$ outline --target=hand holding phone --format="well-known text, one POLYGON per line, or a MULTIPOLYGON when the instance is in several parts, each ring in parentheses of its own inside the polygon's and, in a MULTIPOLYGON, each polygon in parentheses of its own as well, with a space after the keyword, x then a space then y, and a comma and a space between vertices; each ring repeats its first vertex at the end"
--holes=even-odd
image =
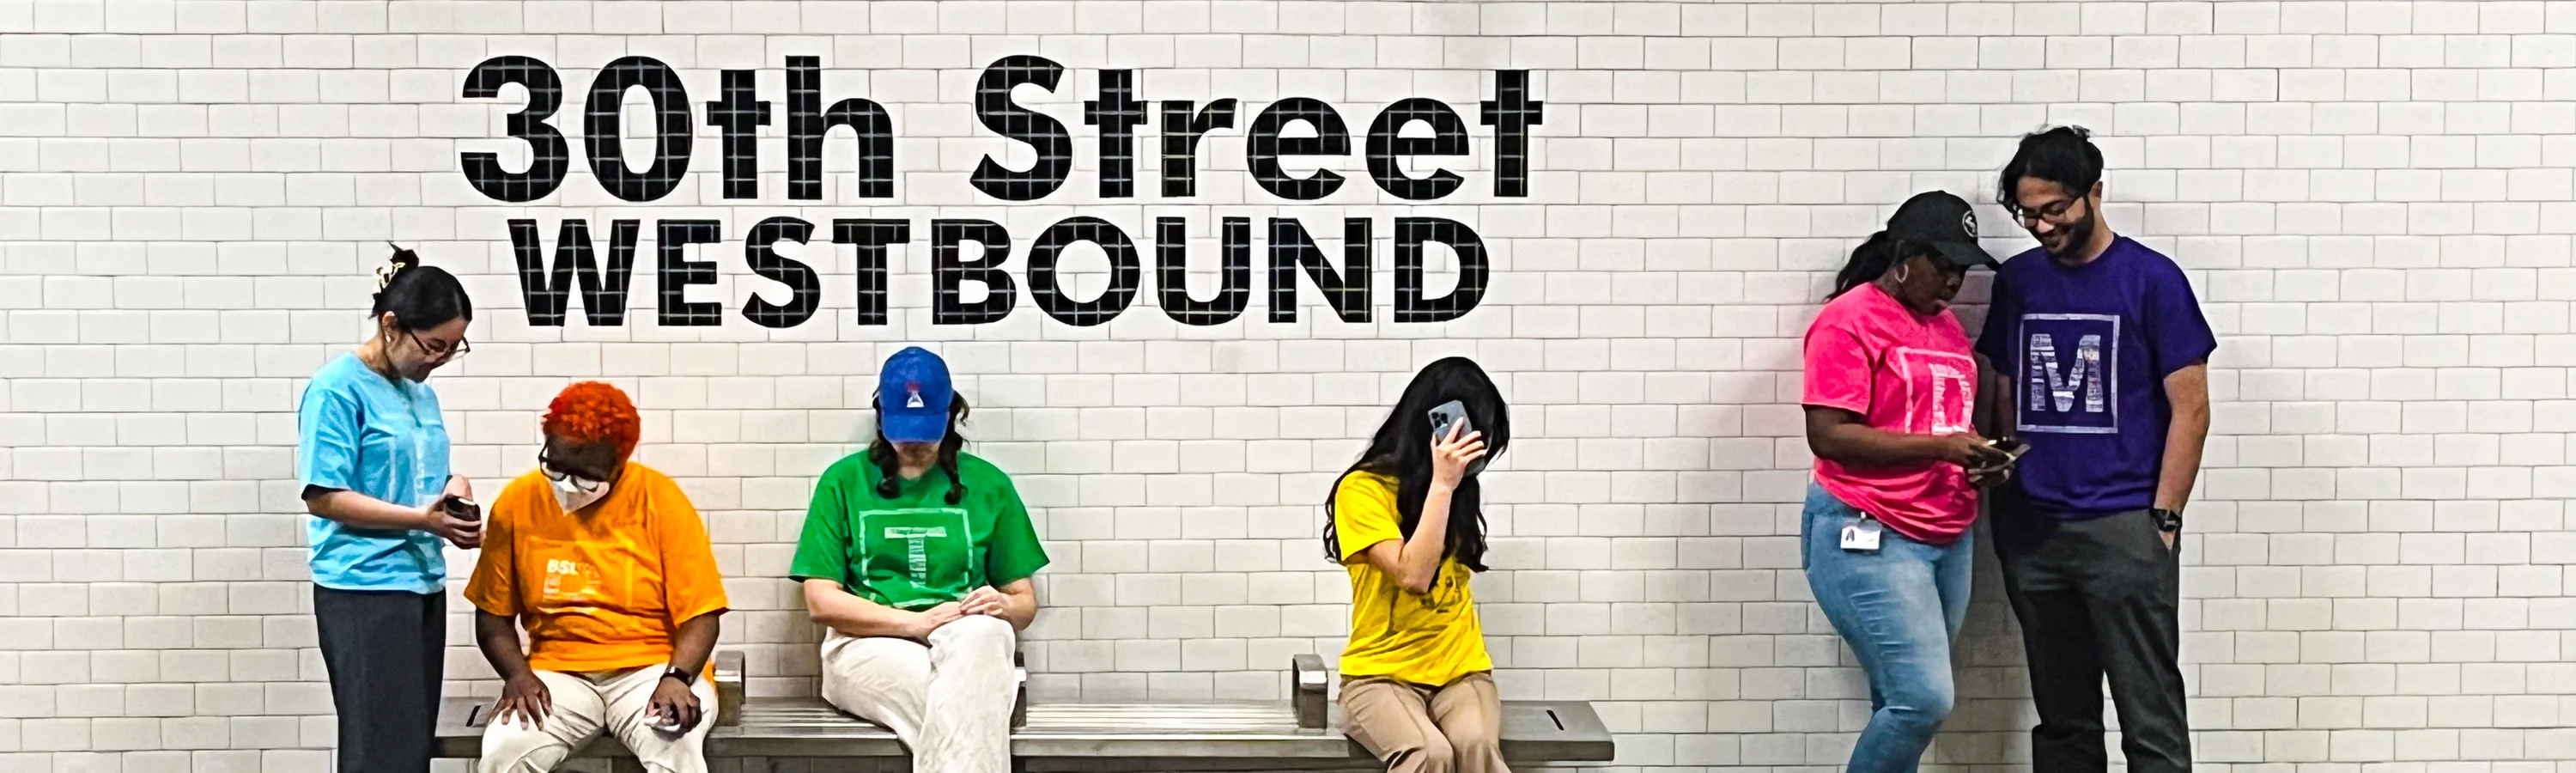
POLYGON ((1432 436, 1435 442, 1450 440, 1453 424, 1457 425, 1457 435, 1462 437, 1473 430, 1472 422, 1467 415, 1466 409, 1461 401, 1453 400, 1434 407, 1427 414, 1432 427, 1432 436))
POLYGON ((463 521, 472 522, 479 521, 481 516, 479 504, 470 499, 459 496, 449 495, 443 499, 442 506, 446 514, 451 518, 463 521))
POLYGON ((478 549, 481 542, 481 511, 477 503, 450 493, 425 509, 423 529, 449 541, 462 549, 478 549))
POLYGON ((1967 470, 1971 485, 1981 485, 2000 481, 2008 477, 2020 457, 2030 449, 2027 444, 2012 438, 2002 438, 1987 441, 1987 446, 2000 454, 1996 461, 1972 467, 1967 470))
POLYGON ((1428 415, 1432 430, 1431 444, 1434 483, 1444 485, 1456 485, 1481 471, 1486 460, 1487 447, 1475 430, 1462 402, 1453 400, 1434 407, 1428 415))

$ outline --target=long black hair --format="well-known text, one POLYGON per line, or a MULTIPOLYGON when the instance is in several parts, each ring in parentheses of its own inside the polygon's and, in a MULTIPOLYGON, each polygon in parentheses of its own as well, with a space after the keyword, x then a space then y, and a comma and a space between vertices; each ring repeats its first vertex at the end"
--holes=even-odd
MULTIPOLYGON (((937 467, 948 475, 950 487, 945 496, 946 503, 952 505, 961 503, 967 491, 960 475, 958 458, 965 440, 959 426, 970 412, 964 395, 952 394, 946 432, 939 446, 937 467)), ((868 457, 880 473, 874 492, 882 499, 892 499, 900 494, 900 464, 897 452, 880 427, 868 450, 868 457)), ((871 399, 876 408, 882 408, 882 394, 871 399)))
POLYGON ((1928 257, 1937 254, 1934 247, 1928 243, 1896 238, 1883 230, 1873 234, 1855 249, 1835 279, 1835 288, 1826 298, 1832 299, 1861 285, 1876 281, 1902 262, 1918 256, 1928 257))
POLYGON ((370 317, 378 320, 388 313, 394 314, 396 331, 411 332, 432 328, 460 318, 471 321, 473 313, 471 302, 459 280, 450 273, 436 266, 423 266, 416 253, 395 244, 390 260, 377 270, 378 290, 373 296, 370 317))
MULTIPOLYGON (((1413 378, 1361 457, 1342 476, 1362 471, 1395 479, 1400 532, 1408 538, 1415 532, 1432 479, 1430 410, 1453 399, 1463 403, 1473 430, 1482 433, 1488 460, 1501 455, 1509 444, 1510 430, 1507 406, 1493 382, 1479 366, 1465 357, 1448 357, 1429 364, 1413 378)), ((1468 475, 1451 494, 1447 536, 1442 554, 1479 573, 1488 569, 1482 560, 1487 546, 1478 479, 1468 475)), ((1344 561, 1333 520, 1335 497, 1327 493, 1323 539, 1325 555, 1337 563, 1344 561)))

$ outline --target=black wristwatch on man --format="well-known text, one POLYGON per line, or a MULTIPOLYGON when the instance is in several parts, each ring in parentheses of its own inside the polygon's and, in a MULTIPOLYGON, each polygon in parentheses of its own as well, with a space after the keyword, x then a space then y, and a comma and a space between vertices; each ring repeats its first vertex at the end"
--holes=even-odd
POLYGON ((2170 533, 2179 533, 2183 522, 2181 511, 2161 508, 2154 508, 2150 510, 2150 515, 2156 527, 2160 531, 2170 533))
POLYGON ((674 679, 678 681, 685 687, 694 687, 694 683, 697 677, 696 673, 672 667, 665 671, 663 677, 667 679, 674 679))

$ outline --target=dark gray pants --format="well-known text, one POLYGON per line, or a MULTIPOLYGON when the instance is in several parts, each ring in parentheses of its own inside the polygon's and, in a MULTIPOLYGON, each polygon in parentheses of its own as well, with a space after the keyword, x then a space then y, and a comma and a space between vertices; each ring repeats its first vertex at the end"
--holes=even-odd
POLYGON ((2017 502, 2017 497, 1997 496, 1993 533, 2010 600, 2022 630, 2034 701, 2041 721, 2031 734, 2032 770, 2048 773, 2087 773, 2107 770, 2102 683, 2107 675, 2122 734, 2122 747, 2131 773, 2175 773, 2192 769, 2183 679, 2178 665, 2178 548, 2167 549, 2149 514, 2142 510, 2083 520, 2062 520, 2017 502))
POLYGON ((316 586, 313 593, 318 643, 327 668, 338 724, 338 770, 342 773, 425 773, 429 770, 442 679, 446 600, 444 595, 388 591, 348 591, 316 586))

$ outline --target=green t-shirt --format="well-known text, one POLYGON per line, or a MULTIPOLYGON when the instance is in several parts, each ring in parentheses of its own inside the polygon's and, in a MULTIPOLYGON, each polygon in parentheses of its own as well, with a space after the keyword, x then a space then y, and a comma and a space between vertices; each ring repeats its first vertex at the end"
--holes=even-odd
POLYGON ((818 482, 789 575, 796 579, 828 579, 875 603, 914 611, 961 598, 980 585, 998 587, 1031 576, 1050 561, 1033 530, 1027 511, 1006 474, 981 458, 961 453, 958 458, 959 477, 968 491, 959 504, 950 505, 945 498, 951 487, 947 473, 934 469, 919 479, 905 482, 894 499, 879 498, 875 486, 883 474, 861 451, 829 466, 818 482))

